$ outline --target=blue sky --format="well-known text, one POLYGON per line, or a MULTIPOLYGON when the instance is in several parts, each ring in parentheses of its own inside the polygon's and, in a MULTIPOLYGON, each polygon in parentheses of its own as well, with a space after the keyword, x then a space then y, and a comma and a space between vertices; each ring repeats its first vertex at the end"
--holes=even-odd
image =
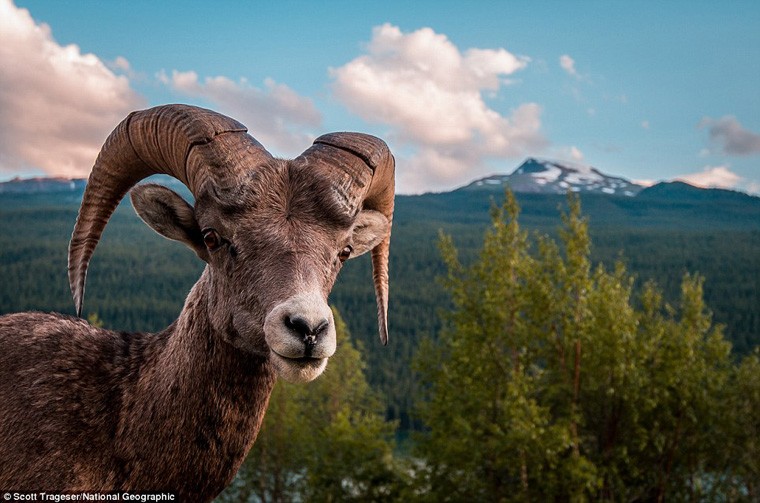
POLYGON ((692 183, 760 192, 760 1, 623 2, 619 1, 482 2, 247 2, 151 1, 65 2, 33 0, 0 1, 0 179, 47 174, 85 177, 105 136, 130 110, 171 102, 191 103, 212 108, 241 120, 260 141, 277 155, 296 156, 320 133, 338 130, 366 131, 385 138, 396 155, 398 192, 407 193, 447 190, 488 174, 511 172, 525 157, 536 156, 591 164, 605 172, 647 182, 682 178, 692 183))

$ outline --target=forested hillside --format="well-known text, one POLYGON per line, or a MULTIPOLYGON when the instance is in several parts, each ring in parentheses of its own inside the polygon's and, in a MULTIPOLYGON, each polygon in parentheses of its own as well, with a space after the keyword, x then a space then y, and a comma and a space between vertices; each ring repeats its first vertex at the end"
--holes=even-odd
MULTIPOLYGON (((637 197, 583 196, 582 207, 590 222, 592 260, 610 266, 620 258, 637 278, 635 289, 651 278, 662 287, 666 300, 677 299, 684 272, 700 273, 705 279, 704 294, 716 322, 723 324, 736 354, 745 354, 760 341, 760 198, 726 191, 701 190, 680 184, 662 184, 642 191, 637 197)), ((383 348, 378 341, 372 285, 367 256, 346 264, 330 299, 342 315, 355 339, 364 347, 368 381, 387 397, 389 417, 399 418, 406 429, 416 390, 410 361, 423 335, 435 337, 441 327, 440 314, 450 308, 450 300, 436 279, 446 272, 437 246, 441 229, 452 236, 464 263, 474 258, 482 244, 482 231, 490 224, 489 207, 504 198, 500 191, 466 191, 397 197, 391 252, 390 344, 383 348)), ((127 201, 123 203, 109 224, 89 270, 84 313, 97 313, 108 327, 123 330, 157 330, 169 324, 181 309, 182 301, 204 266, 192 252, 153 233, 136 218, 127 201)), ((34 309, 74 313, 66 276, 66 249, 79 202, 76 193, 54 194, 2 194, 0 202, 0 313, 34 309)), ((560 224, 559 208, 567 205, 565 196, 517 194, 522 209, 521 224, 535 234, 555 235, 560 224)))
POLYGON ((658 285, 650 281, 635 292, 634 279, 620 261, 610 268, 592 264, 588 226, 575 199, 564 216, 558 239, 542 237, 532 244, 520 223, 517 206, 512 198, 495 211, 476 260, 464 265, 450 236, 443 240, 442 253, 448 269, 443 283, 454 302, 438 337, 424 341, 414 361, 425 386, 416 404, 425 428, 414 436, 413 453, 422 461, 413 473, 411 501, 758 501, 760 473, 758 435, 760 403, 760 382, 757 377, 760 352, 755 352, 734 363, 720 326, 713 323, 703 296, 703 278, 685 273, 676 301, 665 302, 658 285))

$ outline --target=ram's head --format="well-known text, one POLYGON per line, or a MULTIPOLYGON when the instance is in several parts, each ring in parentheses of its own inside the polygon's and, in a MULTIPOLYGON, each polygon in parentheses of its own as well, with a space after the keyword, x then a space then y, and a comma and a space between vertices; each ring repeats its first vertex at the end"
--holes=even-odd
POLYGON ((130 114, 107 139, 90 176, 69 249, 69 277, 77 311, 81 312, 88 263, 105 226, 118 203, 131 188, 134 208, 144 221, 163 236, 186 243, 208 266, 196 288, 206 288, 205 306, 195 306, 209 312, 209 329, 217 332, 238 349, 270 358, 279 375, 290 381, 307 381, 319 376, 336 347, 334 321, 326 300, 343 262, 371 250, 381 341, 387 343, 388 259, 394 192, 394 160, 384 141, 360 133, 331 133, 316 139, 313 146, 293 160, 275 159, 237 121, 211 111, 183 105, 170 105, 130 114), (134 186, 139 181, 155 173, 166 173, 182 181, 196 198, 193 207, 167 187, 150 184, 134 186))

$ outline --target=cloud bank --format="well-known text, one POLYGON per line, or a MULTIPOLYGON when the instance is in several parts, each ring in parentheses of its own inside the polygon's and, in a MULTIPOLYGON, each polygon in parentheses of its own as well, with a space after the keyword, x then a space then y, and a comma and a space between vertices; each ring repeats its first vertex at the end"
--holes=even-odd
POLYGON ((208 77, 201 81, 195 71, 182 72, 174 70, 170 76, 163 72, 158 75, 158 79, 174 91, 184 95, 203 99, 213 103, 215 109, 240 121, 249 128, 249 132, 267 148, 277 155, 297 155, 310 145, 316 135, 311 130, 320 128, 323 118, 311 99, 299 95, 286 85, 277 83, 270 79, 265 80, 263 89, 253 86, 244 78, 236 82, 224 76, 208 77))
POLYGON ((400 192, 445 189, 486 173, 488 160, 520 157, 544 148, 548 143, 541 132, 541 107, 534 103, 522 103, 506 115, 490 107, 483 96, 493 97, 510 82, 506 79, 529 64, 529 58, 516 56, 504 49, 485 49, 473 48, 462 51, 445 36, 426 27, 407 34, 394 25, 385 24, 375 28, 365 53, 342 66, 331 70, 333 95, 352 112, 368 122, 387 126, 389 140, 411 152, 398 162, 397 182, 400 192))
MULTIPOLYGON (((39 169, 50 175, 81 177, 88 174, 103 142, 114 126, 131 111, 144 106, 144 100, 131 88, 127 77, 114 74, 103 61, 93 54, 82 54, 77 45, 61 46, 56 42, 48 25, 35 23, 28 10, 18 8, 9 0, 0 0, 0 32, 2 36, 0 47, 0 114, 0 172, 39 169)), ((120 58, 120 65, 129 65, 125 58, 120 58)))
POLYGON ((699 187, 708 188, 715 188, 734 189, 739 188, 744 180, 742 177, 731 171, 729 166, 725 165, 719 166, 706 166, 700 172, 683 175, 674 178, 699 187))
POLYGON ((760 154, 760 134, 755 133, 744 128, 734 116, 726 116, 716 119, 706 117, 700 123, 701 128, 707 127, 710 138, 714 143, 718 144, 723 152, 728 155, 747 156, 760 154))

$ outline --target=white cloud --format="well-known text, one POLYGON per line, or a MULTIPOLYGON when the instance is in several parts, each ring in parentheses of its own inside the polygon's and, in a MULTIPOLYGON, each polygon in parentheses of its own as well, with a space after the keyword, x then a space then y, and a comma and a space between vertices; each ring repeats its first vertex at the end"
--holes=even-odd
POLYGON ((224 76, 208 77, 201 81, 195 71, 181 72, 174 70, 170 76, 162 72, 158 75, 158 79, 175 91, 188 96, 201 98, 212 102, 219 112, 227 114, 245 124, 253 136, 274 153, 284 155, 294 155, 301 152, 310 145, 315 136, 311 130, 319 127, 323 119, 311 99, 299 95, 286 85, 277 83, 269 78, 265 80, 263 89, 253 86, 244 78, 236 82, 224 76))
POLYGON ((561 56, 559 60, 561 68, 570 75, 576 78, 580 78, 575 67, 575 62, 573 58, 566 54, 561 56))
POLYGON ((744 156, 760 154, 760 134, 755 133, 744 128, 734 116, 724 116, 718 119, 714 119, 707 117, 703 118, 699 125, 700 128, 708 127, 709 136, 711 140, 720 145, 725 154, 744 156))
POLYGON ((571 146, 569 154, 570 154, 570 158, 575 161, 581 161, 584 159, 584 155, 577 147, 573 146, 571 146))
POLYGON ((127 59, 121 56, 119 56, 113 61, 112 66, 125 72, 131 72, 131 66, 127 59))
POLYGON ((507 84, 507 77, 524 68, 529 62, 529 58, 516 56, 503 49, 469 49, 462 51, 445 36, 427 28, 404 34, 397 26, 385 24, 374 28, 372 38, 364 54, 338 68, 331 69, 334 95, 351 111, 367 121, 389 127, 389 139, 409 148, 414 153, 398 165, 398 185, 400 191, 416 191, 446 188, 458 183, 464 183, 485 172, 488 159, 519 158, 548 144, 541 132, 541 107, 534 103, 523 103, 506 115, 490 107, 484 99, 484 94, 498 98, 498 92, 507 84))
POLYGON ((686 182, 692 185, 705 188, 727 188, 731 189, 739 187, 744 179, 730 170, 730 166, 724 165, 719 166, 707 166, 700 172, 677 176, 675 179, 686 182))
MULTIPOLYGON (((0 170, 13 171, 39 169, 50 175, 71 176, 83 176, 87 175, 106 136, 129 112, 144 105, 144 101, 131 87, 127 77, 115 75, 102 60, 92 54, 82 54, 77 45, 61 46, 56 42, 48 25, 35 23, 28 10, 18 8, 9 0, 0 0, 0 32, 3 36, 0 48, 0 119, 0 170)), ((118 64, 129 66, 123 57, 118 64)))
POLYGON ((452 187, 462 185, 478 176, 473 174, 463 178, 463 173, 472 173, 472 168, 479 160, 466 156, 460 156, 461 152, 446 152, 436 148, 422 147, 411 157, 402 157, 396 156, 397 160, 396 181, 397 191, 404 192, 416 192, 450 190, 452 187))
POLYGON ((640 185, 644 187, 648 187, 652 186, 658 182, 652 179, 636 179, 631 181, 633 181, 633 183, 640 185))
POLYGON ((584 153, 576 146, 556 146, 550 149, 548 155, 553 158, 572 161, 577 163, 581 163, 584 161, 585 157, 584 153))

